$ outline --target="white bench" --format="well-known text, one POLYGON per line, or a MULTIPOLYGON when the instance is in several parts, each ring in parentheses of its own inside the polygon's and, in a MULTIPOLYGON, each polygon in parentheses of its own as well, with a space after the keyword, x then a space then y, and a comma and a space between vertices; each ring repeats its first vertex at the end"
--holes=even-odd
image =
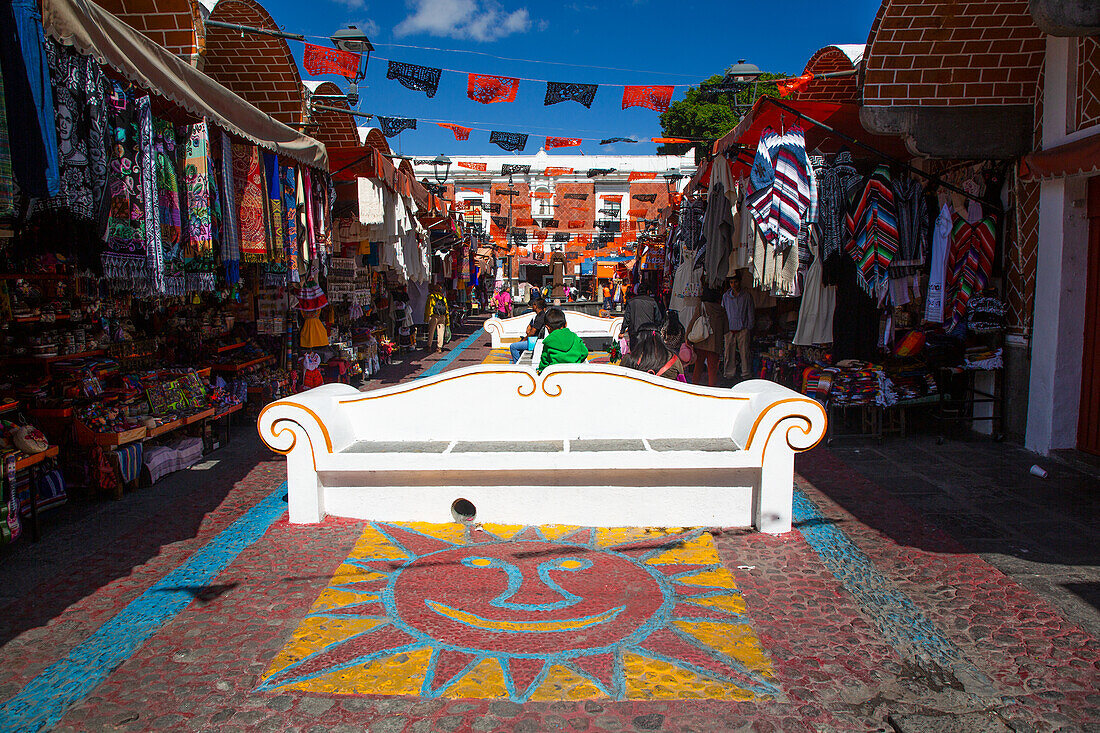
MULTIPOLYGON (((602 318, 576 311, 564 310, 567 320, 566 327, 582 338, 600 338, 617 339, 621 332, 623 320, 621 316, 613 318, 602 318)), ((506 343, 526 337, 526 330, 535 314, 531 312, 523 315, 502 319, 495 316, 488 319, 484 325, 484 330, 489 333, 492 340, 492 348, 499 348, 506 343)))
POLYGON ((478 521, 518 524, 561 524, 587 526, 754 526, 768 533, 784 533, 791 528, 794 453, 812 448, 825 434, 827 415, 817 402, 769 381, 752 379, 729 390, 684 384, 611 364, 554 365, 538 376, 531 367, 482 365, 455 370, 406 384, 364 393, 344 384, 329 384, 267 405, 258 418, 258 432, 271 449, 287 455, 290 522, 317 523, 327 514, 380 521, 450 522, 452 504, 461 497, 475 504, 478 521), (600 406, 605 418, 591 420, 592 406, 600 406))

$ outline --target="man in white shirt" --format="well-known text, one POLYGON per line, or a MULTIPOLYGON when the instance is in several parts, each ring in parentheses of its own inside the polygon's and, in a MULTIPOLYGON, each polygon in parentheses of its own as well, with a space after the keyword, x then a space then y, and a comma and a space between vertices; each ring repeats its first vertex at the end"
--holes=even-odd
POLYGON ((729 378, 737 377, 738 355, 740 358, 740 371, 742 380, 750 378, 751 360, 750 346, 752 329, 755 323, 755 312, 751 294, 742 288, 739 271, 738 276, 729 278, 729 288, 724 294, 721 301, 726 314, 729 331, 725 334, 724 377, 729 378))

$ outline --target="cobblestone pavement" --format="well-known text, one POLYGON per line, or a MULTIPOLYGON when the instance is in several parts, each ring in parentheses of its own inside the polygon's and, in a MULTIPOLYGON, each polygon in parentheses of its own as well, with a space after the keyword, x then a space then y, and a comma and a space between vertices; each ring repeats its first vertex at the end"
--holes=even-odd
MULTIPOLYGON (((1018 478, 1036 458, 1011 447, 953 441, 939 447, 914 439, 871 446, 816 449, 798 460, 794 532, 778 537, 738 529, 588 530, 581 528, 385 524, 336 519, 304 527, 286 522, 283 459, 264 450, 247 425, 209 466, 180 473, 116 502, 75 504, 48 519, 41 542, 18 544, 0 557, 0 730, 425 731, 947 731, 949 717, 965 731, 1100 731, 1100 652, 1094 620, 1095 504, 1084 480, 1055 465, 1046 484, 1018 478)), ((491 359, 487 338, 465 332, 441 355, 396 363, 366 388, 491 359)))

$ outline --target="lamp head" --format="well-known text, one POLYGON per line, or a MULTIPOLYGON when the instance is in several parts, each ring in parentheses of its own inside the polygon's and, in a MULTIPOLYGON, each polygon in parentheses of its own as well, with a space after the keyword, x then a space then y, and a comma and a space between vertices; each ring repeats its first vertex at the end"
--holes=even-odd
POLYGON ((366 34, 355 25, 351 25, 346 28, 337 31, 329 38, 336 48, 345 51, 353 53, 369 53, 373 51, 374 47, 366 34))

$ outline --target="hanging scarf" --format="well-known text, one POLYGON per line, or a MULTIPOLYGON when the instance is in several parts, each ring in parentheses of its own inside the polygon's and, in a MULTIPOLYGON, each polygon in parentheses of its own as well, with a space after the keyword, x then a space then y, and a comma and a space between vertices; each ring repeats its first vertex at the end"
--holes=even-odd
POLYGON ((225 131, 221 131, 221 191, 222 213, 221 256, 228 285, 235 285, 240 279, 240 235, 238 226, 233 169, 233 148, 229 136, 225 131))
POLYGON ((95 60, 48 38, 44 47, 53 89, 60 176, 59 195, 43 205, 63 207, 79 220, 101 223, 108 164, 108 125, 104 91, 106 82, 100 66, 95 60))
POLYGON ((856 199, 852 199, 846 218, 848 238, 846 249, 858 266, 857 279, 862 289, 882 303, 889 292, 888 268, 898 251, 897 215, 889 168, 879 164, 856 199))
POLYGON ((163 120, 153 120, 155 166, 158 216, 158 225, 161 233, 162 253, 166 262, 177 262, 181 256, 182 233, 180 199, 177 176, 176 143, 175 130, 171 123, 163 120))
POLYGON ((263 175, 256 146, 248 143, 233 143, 232 148, 234 180, 239 226, 241 258, 245 263, 265 261, 267 256, 267 246, 265 234, 264 219, 263 175))
POLYGON ((136 101, 139 120, 139 143, 142 189, 142 205, 147 236, 146 257, 150 278, 149 286, 153 294, 163 294, 166 288, 165 265, 156 186, 157 169, 150 96, 143 96, 136 101))
POLYGON ((146 253, 145 217, 142 205, 142 184, 138 145, 139 135, 136 105, 119 83, 113 82, 107 109, 115 138, 108 173, 110 204, 104 250, 101 259, 105 278, 115 287, 141 292, 148 289, 149 275, 146 253))
POLYGON ((962 320, 966 313, 971 296, 979 295, 986 285, 991 274, 996 242, 996 225, 993 217, 986 217, 973 224, 957 214, 953 214, 950 249, 947 264, 946 310, 951 320, 951 330, 962 320))
POLYGON ((207 175, 209 183, 209 194, 211 205, 211 211, 212 251, 221 252, 223 229, 223 221, 222 201, 217 172, 213 157, 208 155, 207 162, 207 175))
POLYGON ((311 259, 312 249, 311 230, 307 208, 307 193, 308 169, 298 167, 296 181, 296 221, 298 248, 298 258, 297 265, 299 270, 306 270, 311 259))
MULTIPOLYGON (((14 213, 14 181, 8 129, 6 105, 6 95, 0 93, 0 219, 10 218, 14 213)), ((4 88, 2 72, 0 72, 0 89, 4 88)))
POLYGON ((264 189, 267 201, 265 221, 269 226, 268 250, 269 260, 265 267, 265 284, 272 286, 284 286, 287 281, 287 269, 285 257, 285 219, 283 211, 283 199, 281 189, 281 178, 279 174, 278 158, 276 154, 263 151, 264 173, 264 189))
POLYGON ((285 212, 285 260, 288 268, 290 282, 300 282, 300 277, 297 265, 299 257, 297 215, 297 178, 296 169, 290 166, 282 168, 282 189, 285 212))
POLYGON ((189 291, 209 291, 215 288, 211 196, 209 172, 207 124, 203 121, 183 128, 187 133, 184 154, 183 185, 186 190, 187 220, 185 227, 186 235, 182 254, 183 268, 187 276, 187 287, 189 291))

